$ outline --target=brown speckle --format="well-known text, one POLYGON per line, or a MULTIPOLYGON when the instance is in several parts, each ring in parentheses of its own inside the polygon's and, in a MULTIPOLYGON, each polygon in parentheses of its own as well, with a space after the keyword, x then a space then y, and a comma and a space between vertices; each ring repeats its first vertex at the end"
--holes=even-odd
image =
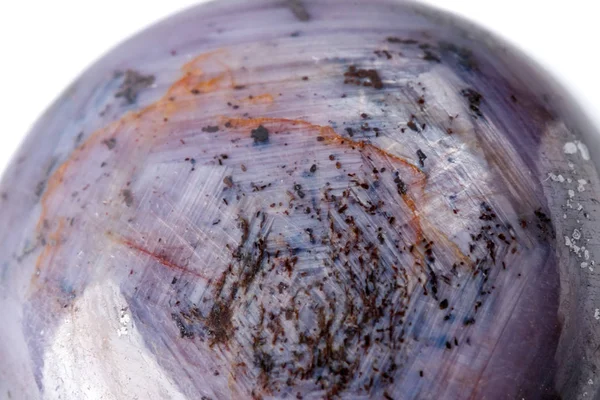
POLYGON ((133 203, 133 196, 131 190, 127 189, 123 189, 125 190, 122 190, 121 194, 124 200, 124 202, 127 207, 131 207, 133 203))
POLYGON ((357 69, 357 67, 353 65, 350 65, 344 75, 345 78, 344 83, 349 84, 353 84, 367 86, 371 86, 376 89, 383 89, 383 83, 378 73, 375 69, 357 69))
POLYGON ((234 184, 231 176, 226 176, 223 178, 223 182, 228 188, 232 188, 234 184))
POLYGON ((206 323, 208 330, 212 337, 214 343, 225 343, 230 336, 233 327, 231 319, 232 313, 228 305, 220 301, 214 302, 214 304, 206 320, 206 323))
POLYGON ((446 309, 448 306, 448 301, 449 300, 446 299, 442 300, 439 304, 439 308, 442 310, 446 309))

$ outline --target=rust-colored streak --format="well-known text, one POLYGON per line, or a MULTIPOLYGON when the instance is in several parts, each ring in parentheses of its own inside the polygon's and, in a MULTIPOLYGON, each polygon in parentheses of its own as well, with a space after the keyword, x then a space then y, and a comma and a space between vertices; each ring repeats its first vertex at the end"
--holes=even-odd
POLYGON ((306 127, 310 129, 321 129, 322 126, 314 124, 304 120, 299 119, 277 118, 266 117, 246 118, 232 118, 223 116, 220 118, 223 123, 229 123, 232 127, 236 128, 243 127, 255 127, 262 124, 283 124, 295 126, 302 126, 306 127))
MULTIPOLYGON (((125 135, 137 134, 136 129, 142 122, 162 126, 172 114, 199 107, 205 93, 230 90, 233 94, 236 86, 233 73, 223 60, 228 54, 226 50, 220 49, 199 55, 182 66, 182 74, 159 100, 138 111, 125 114, 118 120, 94 132, 74 150, 70 156, 52 173, 48 180, 46 189, 41 198, 41 211, 37 226, 38 233, 44 233, 44 221, 56 222, 57 215, 53 215, 53 207, 59 205, 52 203, 52 199, 60 199, 61 195, 60 191, 78 171, 78 164, 90 158, 90 152, 97 151, 98 147, 104 148, 103 141, 109 138, 125 135)), ((427 176, 420 168, 398 155, 393 154, 369 142, 356 140, 341 136, 331 126, 323 126, 299 119, 261 117, 257 118, 234 118, 223 116, 221 122, 234 128, 248 127, 255 128, 260 125, 285 125, 288 130, 294 128, 305 129, 319 138, 319 143, 330 144, 353 150, 370 152, 408 169, 415 178, 410 184, 411 192, 401 195, 402 200, 413 214, 410 223, 417 235, 417 240, 421 240, 424 236, 416 199, 414 193, 424 194, 427 180, 427 176)), ((173 262, 163 255, 154 253, 130 241, 123 240, 124 244, 140 253, 148 255, 162 265, 171 269, 181 271, 205 279, 202 275, 173 262)), ((37 261, 38 269, 51 262, 57 250, 57 246, 45 246, 37 261)), ((273 96, 268 93, 255 96, 252 100, 251 104, 269 104, 273 102, 273 96)), ((140 145, 151 146, 149 139, 140 134, 140 145)))
POLYGON ((224 63, 216 58, 226 53, 224 49, 219 49, 198 56, 188 62, 181 68, 184 73, 182 77, 173 84, 171 86, 163 98, 159 103, 166 101, 170 101, 171 98, 182 95, 197 94, 212 92, 222 88, 230 89, 234 87, 235 83, 231 69, 224 63), (207 78, 205 72, 201 67, 202 63, 215 58, 214 62, 221 66, 224 71, 211 78, 207 78))
POLYGON ((166 254, 153 252, 137 244, 133 241, 129 239, 124 238, 120 238, 119 241, 124 245, 140 253, 148 256, 163 266, 173 270, 178 271, 195 276, 204 280, 208 279, 203 275, 198 272, 185 267, 178 264, 169 259, 169 258, 166 254))
MULTIPOLYGON (((60 246, 62 239, 64 235, 65 225, 65 218, 58 218, 58 226, 53 232, 49 234, 44 247, 42 251, 36 260, 36 272, 40 271, 43 261, 47 258, 52 261, 56 249, 60 246)), ((38 276, 37 274, 33 274, 32 281, 36 280, 38 276)), ((43 224, 43 220, 41 223, 43 224)))
POLYGON ((220 81, 221 83, 228 74, 222 73, 215 77, 205 80, 193 84, 192 91, 197 91, 199 94, 214 91, 219 87, 220 81))
POLYGON ((367 149, 411 169, 414 174, 419 177, 416 183, 424 186, 428 177, 420 168, 401 157, 388 152, 368 142, 362 141, 358 141, 339 135, 332 127, 314 124, 304 120, 295 119, 260 117, 254 118, 235 118, 221 117, 222 122, 228 123, 233 127, 255 127, 262 124, 282 124, 296 126, 303 126, 309 129, 317 130, 325 143, 333 143, 342 146, 360 149, 367 149))
POLYGON ((268 93, 258 95, 254 96, 249 96, 242 99, 241 100, 242 102, 251 104, 255 105, 262 104, 271 104, 275 101, 272 95, 268 93))
MULTIPOLYGON (((417 166, 398 155, 393 154, 369 142, 355 140, 339 135, 332 127, 314 124, 300 119, 295 119, 260 117, 252 118, 230 118, 222 116, 220 121, 234 128, 254 128, 259 125, 267 125, 271 124, 305 128, 310 131, 318 132, 323 144, 332 144, 342 147, 363 151, 371 152, 409 169, 417 179, 410 184, 412 191, 416 190, 424 195, 427 182, 427 175, 417 166)), ((401 195, 401 199, 411 212, 411 219, 409 223, 415 233, 415 243, 421 243, 426 237, 417 202, 409 192, 401 195)), ((468 264, 469 258, 449 239, 428 223, 428 236, 433 236, 437 242, 453 249, 458 259, 468 264)), ((425 255, 417 248, 413 251, 417 263, 422 266, 426 265, 425 255)))
MULTIPOLYGON (((220 49, 199 55, 182 66, 183 73, 181 78, 175 82, 159 100, 138 111, 129 112, 118 120, 102 128, 95 131, 72 152, 68 158, 52 173, 47 182, 47 186, 40 200, 41 210, 36 229, 39 235, 43 232, 45 221, 52 221, 56 216, 51 215, 50 208, 50 200, 58 194, 59 190, 68 179, 68 173, 78 169, 74 166, 79 162, 88 158, 88 154, 99 146, 108 137, 118 136, 119 132, 128 131, 127 127, 137 124, 144 118, 149 118, 161 121, 185 106, 186 102, 174 102, 175 98, 192 98, 196 96, 191 92, 194 87, 205 92, 218 90, 222 88, 221 82, 228 80, 230 81, 228 86, 233 87, 235 84, 231 70, 222 62, 217 60, 217 63, 225 68, 226 72, 220 74, 215 77, 207 78, 200 67, 202 63, 226 53, 224 49, 220 49)), ((46 245, 36 261, 38 272, 45 261, 50 262, 57 250, 55 246, 46 245)), ((177 269, 175 264, 171 266, 177 269)))
MULTIPOLYGON (((254 118, 233 118, 221 117, 221 121, 234 128, 245 127, 255 127, 259 125, 278 124, 285 125, 300 126, 318 132, 324 144, 329 143, 348 148, 370 151, 410 169, 411 173, 419 178, 410 186, 415 186, 423 192, 427 181, 427 176, 420 168, 401 157, 390 153, 379 147, 367 142, 354 140, 341 136, 332 127, 314 124, 307 121, 295 119, 260 117, 254 118)), ((411 211, 412 215, 411 224, 417 235, 417 241, 420 242, 423 238, 423 231, 417 206, 413 197, 407 193, 401 196, 404 202, 411 211)))

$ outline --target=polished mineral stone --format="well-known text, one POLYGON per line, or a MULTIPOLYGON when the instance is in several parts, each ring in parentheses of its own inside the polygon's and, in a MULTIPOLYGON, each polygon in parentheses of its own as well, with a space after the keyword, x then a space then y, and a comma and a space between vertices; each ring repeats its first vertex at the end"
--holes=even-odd
POLYGON ((224 0, 196 7, 162 22, 121 45, 84 73, 39 120, 16 156, 0 186, 0 397, 16 399, 337 399, 552 399, 599 398, 600 284, 595 262, 598 256, 599 180, 587 143, 595 137, 568 97, 530 61, 475 26, 415 4, 392 1, 296 0, 224 0))

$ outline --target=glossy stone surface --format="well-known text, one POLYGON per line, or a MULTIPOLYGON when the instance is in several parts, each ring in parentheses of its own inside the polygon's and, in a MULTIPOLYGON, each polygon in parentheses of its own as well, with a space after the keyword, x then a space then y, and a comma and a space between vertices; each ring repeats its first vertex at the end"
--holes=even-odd
POLYGON ((202 399, 259 398, 429 399, 598 398, 600 300, 598 296, 598 173, 584 141, 596 137, 564 94, 533 65, 497 39, 464 22, 414 4, 391 1, 226 1, 203 5, 166 20, 121 45, 81 76, 41 118, 20 150, 0 185, 0 397, 36 399, 202 399))

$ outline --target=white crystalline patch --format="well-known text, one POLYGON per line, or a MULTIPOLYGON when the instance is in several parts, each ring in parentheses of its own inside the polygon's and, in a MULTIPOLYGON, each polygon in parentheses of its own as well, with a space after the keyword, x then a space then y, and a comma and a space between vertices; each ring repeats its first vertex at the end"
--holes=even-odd
POLYGON ((595 310, 594 317, 596 320, 600 320, 600 309, 596 308, 595 310))
POLYGON ((565 154, 575 154, 577 151, 577 146, 575 143, 571 142, 566 142, 563 148, 565 154))
POLYGON ((565 178, 561 175, 562 174, 556 175, 552 173, 549 173, 548 175, 553 181, 562 183, 565 182, 565 178))
POLYGON ((568 192, 569 198, 573 198, 575 194, 574 190, 569 189, 568 192))
POLYGON ((564 143, 563 150, 565 154, 576 154, 579 150, 579 152, 584 160, 589 160, 590 158, 589 151, 586 145, 580 141, 576 140, 576 141, 564 143))
POLYGON ((578 256, 580 256, 581 255, 582 247, 581 247, 577 245, 575 240, 570 240, 572 239, 567 236, 564 236, 565 240, 565 245, 570 248, 570 250, 576 254, 578 256))
POLYGON ((579 240, 581 238, 581 234, 579 230, 578 229, 574 229, 573 233, 572 234, 572 238, 575 240, 579 240))
POLYGON ((585 186, 587 183, 588 182, 584 179, 579 179, 578 182, 578 186, 577 188, 578 192, 584 192, 585 190, 585 186))
POLYGON ((130 316, 123 307, 125 300, 116 286, 110 282, 87 288, 84 295, 78 299, 74 305, 72 315, 59 326, 51 344, 47 349, 44 358, 43 377, 44 399, 162 399, 185 400, 184 395, 167 378, 153 356, 146 348, 142 337, 138 330, 132 325, 130 316))
POLYGON ((126 313, 126 309, 121 309, 120 314, 120 326, 117 330, 118 337, 119 336, 128 335, 128 327, 130 326, 130 322, 131 320, 129 314, 126 313))

